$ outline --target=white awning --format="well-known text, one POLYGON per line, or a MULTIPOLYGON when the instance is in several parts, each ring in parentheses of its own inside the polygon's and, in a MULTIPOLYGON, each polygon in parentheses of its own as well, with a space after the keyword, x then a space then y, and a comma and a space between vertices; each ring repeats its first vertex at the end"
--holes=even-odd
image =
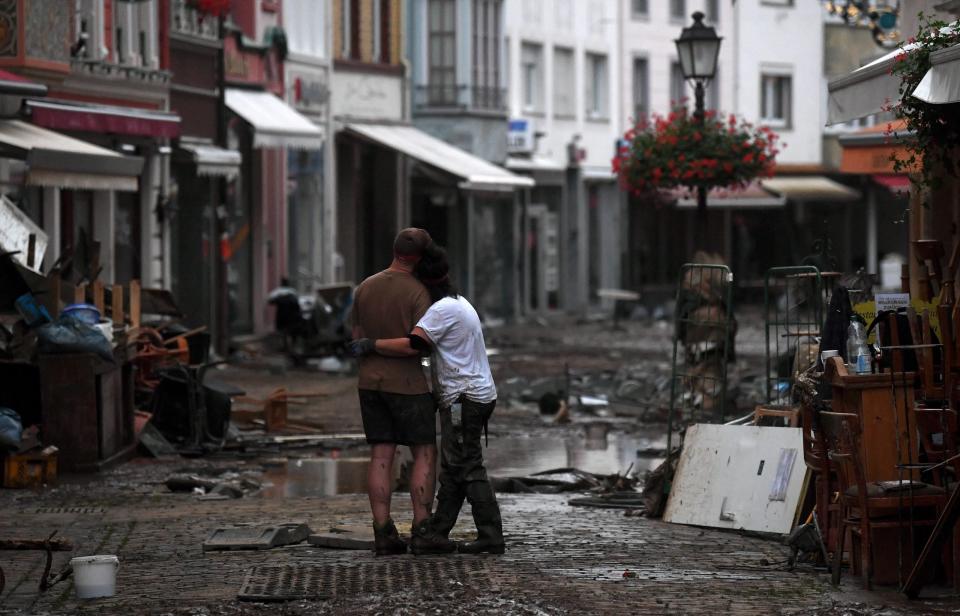
POLYGON ((221 148, 208 143, 186 142, 182 141, 179 146, 196 166, 196 173, 200 176, 207 176, 224 177, 228 179, 235 178, 239 173, 239 169, 242 159, 240 153, 235 150, 221 148))
POLYGON ((587 182, 612 182, 616 180, 617 176, 610 167, 583 167, 581 170, 583 180, 587 182))
POLYGON ((931 67, 911 95, 927 103, 940 104, 946 104, 960 102, 960 45, 956 45, 930 54, 931 67))
MULTIPOLYGON (((762 187, 759 181, 753 181, 745 187, 723 188, 715 188, 708 191, 707 196, 707 209, 772 209, 785 207, 786 197, 773 195, 762 187)), ((691 191, 681 189, 670 191, 676 200, 676 208, 681 209, 687 209, 699 207, 695 196, 691 191)))
POLYGON ((507 169, 515 171, 553 173, 563 172, 567 169, 564 165, 547 158, 535 156, 533 157, 508 157, 505 165, 507 169))
POLYGON ((227 88, 225 92, 225 102, 228 107, 254 128, 254 147, 285 147, 297 149, 321 149, 323 142, 323 132, 315 124, 274 95, 268 92, 227 88))
POLYGON ((823 202, 854 201, 860 199, 861 195, 859 191, 823 176, 783 176, 761 180, 761 184, 764 189, 786 198, 799 201, 819 201, 823 202))
MULTIPOLYGON (((918 43, 909 43, 855 70, 849 74, 831 81, 828 85, 828 125, 838 124, 877 113, 882 111, 885 104, 895 104, 900 98, 899 90, 901 79, 891 73, 899 55, 903 53, 909 53, 918 47, 918 43)), ((957 27, 957 23, 941 28, 943 34, 951 34, 957 27)), ((949 50, 942 50, 931 55, 931 63, 935 56, 949 50)), ((912 95, 916 96, 919 86, 912 95)))
MULTIPOLYGON (((828 125, 846 122, 880 112, 885 104, 896 102, 899 98, 900 77, 891 75, 891 70, 896 61, 896 57, 904 51, 897 49, 857 69, 849 74, 834 80, 828 83, 828 125)), ((904 46, 906 51, 917 46, 913 44, 904 46)))
POLYGON ((531 178, 520 176, 429 135, 411 126, 403 125, 363 124, 358 123, 345 125, 346 131, 378 143, 439 169, 460 179, 459 187, 468 190, 510 190, 523 187, 531 187, 535 184, 531 178))
POLYGON ((28 165, 27 183, 32 185, 79 189, 137 191, 143 160, 138 157, 126 156, 86 142, 18 120, 0 120, 0 156, 24 160, 28 165))

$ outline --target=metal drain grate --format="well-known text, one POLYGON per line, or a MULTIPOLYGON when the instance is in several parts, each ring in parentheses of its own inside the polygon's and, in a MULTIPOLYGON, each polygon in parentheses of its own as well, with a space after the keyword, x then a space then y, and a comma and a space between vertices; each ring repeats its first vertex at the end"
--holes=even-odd
POLYGON ((40 507, 33 512, 36 514, 63 514, 67 513, 82 514, 95 514, 104 513, 105 509, 101 507, 40 507))
POLYGON ((445 558, 436 560, 401 559, 380 563, 366 563, 355 565, 260 565, 250 571, 238 595, 239 600, 254 601, 280 601, 322 599, 358 595, 412 592, 427 596, 450 591, 457 587, 468 586, 474 589, 489 588, 489 576, 485 563, 481 560, 445 558))

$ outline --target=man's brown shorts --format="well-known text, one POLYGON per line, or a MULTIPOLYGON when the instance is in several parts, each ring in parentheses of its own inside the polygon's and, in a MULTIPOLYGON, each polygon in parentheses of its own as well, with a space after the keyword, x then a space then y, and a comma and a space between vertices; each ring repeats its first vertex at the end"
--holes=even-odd
POLYGON ((359 396, 363 426, 367 441, 371 444, 388 443, 407 445, 436 444, 436 406, 433 398, 429 393, 410 395, 360 389, 359 396))

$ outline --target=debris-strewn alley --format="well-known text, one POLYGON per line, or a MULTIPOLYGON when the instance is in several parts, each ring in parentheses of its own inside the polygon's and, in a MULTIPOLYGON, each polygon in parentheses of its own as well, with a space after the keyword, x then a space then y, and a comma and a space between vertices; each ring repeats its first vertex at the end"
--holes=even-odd
MULTIPOLYGON (((41 593, 36 590, 45 566, 42 552, 2 552, 6 586, 0 597, 0 614, 277 614, 354 613, 387 614, 452 613, 566 614, 591 613, 682 614, 840 614, 953 613, 960 605, 956 600, 930 600, 909 605, 892 591, 863 594, 855 577, 845 577, 839 591, 831 588, 828 573, 803 562, 789 570, 790 549, 775 539, 671 524, 637 515, 640 510, 569 506, 570 499, 589 495, 591 487, 561 476, 520 493, 506 481, 498 483, 508 548, 505 556, 422 556, 374 557, 371 550, 330 549, 305 543, 262 550, 205 551, 202 544, 216 528, 304 523, 316 534, 338 528, 345 537, 369 537, 369 507, 362 483, 365 445, 352 437, 360 428, 353 376, 287 368, 273 355, 250 351, 245 360, 215 374, 220 381, 243 384, 252 398, 281 386, 325 394, 308 404, 290 407, 289 422, 323 426, 313 434, 338 435, 340 440, 318 437, 276 442, 257 430, 244 431, 247 444, 202 459, 142 457, 100 475, 64 476, 58 485, 36 491, 0 491, 0 537, 47 537, 53 532, 74 542, 76 554, 115 554, 120 558, 116 597, 78 602, 69 579, 41 593), (281 567, 288 582, 314 598, 282 603, 257 601, 281 567), (236 493, 218 493, 199 487, 176 493, 167 484, 177 475, 242 486, 236 493)), ((609 321, 582 323, 564 321, 490 332, 491 360, 503 388, 504 403, 491 421, 488 457, 491 473, 498 478, 529 476, 535 472, 571 466, 602 475, 648 470, 663 456, 665 427, 657 422, 655 393, 670 352, 670 331, 656 322, 630 321, 613 330, 609 321), (567 384, 587 402, 569 410, 569 424, 539 413, 542 394, 567 384), (617 390, 643 389, 647 405, 602 403, 617 398, 617 390)), ((394 493, 395 516, 403 534, 409 533, 410 507, 406 493, 394 493)), ((452 536, 467 539, 473 527, 466 507, 452 536)), ((72 555, 55 551, 51 573, 57 573, 72 555)), ((760 330, 747 324, 738 335, 746 342, 760 330)))

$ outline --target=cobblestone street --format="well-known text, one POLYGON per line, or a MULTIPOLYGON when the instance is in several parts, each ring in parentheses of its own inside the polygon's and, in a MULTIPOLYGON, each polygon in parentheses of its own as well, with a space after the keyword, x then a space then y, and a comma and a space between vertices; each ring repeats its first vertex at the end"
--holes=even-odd
MULTIPOLYGON (((830 587, 828 573, 803 565, 791 572, 786 565, 789 550, 774 539, 675 525, 609 510, 568 506, 569 494, 500 494, 509 550, 505 556, 375 557, 370 552, 322 549, 305 544, 263 551, 203 552, 201 542, 217 527, 302 522, 318 533, 335 526, 367 526, 370 508, 363 493, 316 497, 267 491, 233 500, 207 501, 190 494, 169 492, 163 482, 172 472, 262 472, 279 458, 294 460, 315 453, 281 448, 274 453, 240 454, 227 452, 205 459, 135 460, 99 475, 64 477, 59 485, 38 491, 0 491, 0 537, 44 538, 54 531, 76 544, 73 553, 55 553, 53 573, 75 555, 115 554, 121 559, 116 597, 78 602, 69 579, 40 594, 37 587, 44 565, 39 552, 1 552, 7 587, 0 596, 0 614, 224 614, 585 614, 960 614, 960 601, 944 597, 910 604, 892 589, 863 594, 857 579, 845 574, 840 590, 830 587), (329 599, 265 604, 237 600, 249 572, 258 565, 343 565, 355 574, 324 590, 329 599)), ((602 325, 578 325, 550 346, 536 344, 537 327, 522 334, 500 332, 491 337, 503 346, 492 358, 505 399, 491 423, 490 464, 495 473, 519 474, 561 466, 596 465, 596 472, 625 471, 624 459, 635 460, 633 448, 656 447, 664 427, 640 423, 635 407, 622 407, 600 416, 579 412, 568 426, 543 420, 519 392, 538 374, 563 379, 565 367, 587 385, 604 383, 600 376, 630 364, 655 366, 663 360, 666 331, 630 322, 624 334, 602 325), (600 421, 610 427, 609 451, 583 452, 583 432, 600 421), (607 341, 641 339, 640 349, 623 342, 614 350, 606 349, 607 341)), ((322 375, 301 371, 271 371, 254 363, 221 371, 216 378, 242 384, 253 397, 278 386, 329 392, 315 404, 291 409, 291 416, 325 426, 323 432, 352 433, 360 428, 354 395, 355 377, 322 375)), ((409 534, 410 508, 408 495, 397 492, 393 502, 400 533, 409 534)), ((467 538, 474 527, 467 507, 454 531, 455 538, 467 538)), ((348 447, 335 455, 354 458, 365 455, 364 447, 348 447)), ((755 334, 747 325, 739 334, 746 339, 755 334)))

